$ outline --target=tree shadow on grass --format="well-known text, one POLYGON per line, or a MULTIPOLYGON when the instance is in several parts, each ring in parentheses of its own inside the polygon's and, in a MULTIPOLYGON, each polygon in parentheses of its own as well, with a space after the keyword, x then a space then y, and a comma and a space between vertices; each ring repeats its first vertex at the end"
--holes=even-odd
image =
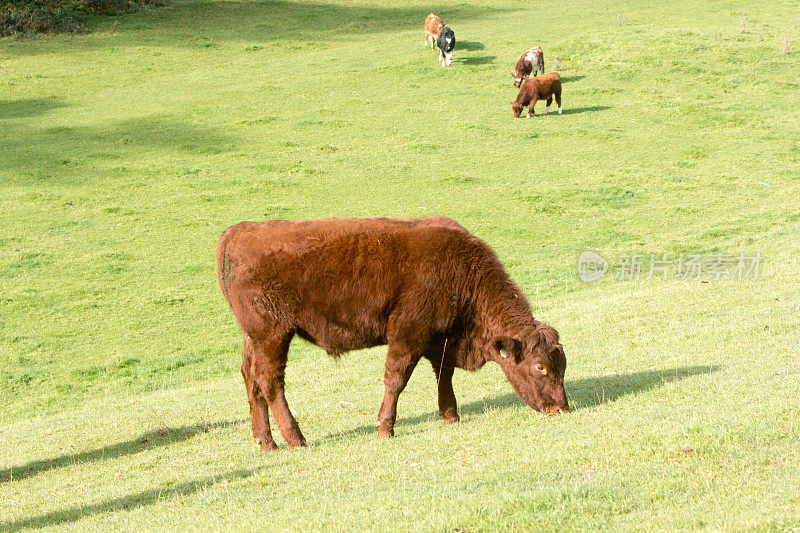
POLYGON ((41 98, 27 98, 12 100, 0 100, 0 120, 31 117, 44 114, 54 109, 67 106, 59 98, 53 97, 43 97, 41 98))
MULTIPOLYGON (((699 365, 669 369, 645 371, 607 376, 590 377, 572 381, 567 381, 565 385, 572 410, 586 409, 614 401, 624 396, 650 390, 667 383, 677 381, 700 374, 709 374, 718 370, 719 366, 699 365)), ((459 413, 462 418, 481 415, 491 409, 504 408, 515 406, 525 406, 524 402, 515 393, 507 393, 490 398, 471 402, 459 406, 459 413)), ((363 426, 358 428, 328 435, 315 444, 347 437, 353 437, 377 432, 375 426, 363 426)), ((439 418, 438 411, 397 420, 396 426, 412 426, 439 418)), ((437 400, 432 398, 433 403, 437 400)))
MULTIPOLYGON (((163 428, 151 431, 131 440, 102 447, 94 450, 62 455, 54 458, 34 461, 25 465, 13 467, 0 471, 0 483, 25 479, 36 475, 42 472, 75 464, 115 458, 187 440, 199 434, 207 433, 215 429, 230 427, 245 421, 223 421, 209 424, 197 424, 189 426, 163 428)), ((0 524, 0 530, 4 529, 0 524)))
MULTIPOLYGON (((168 7, 141 11, 127 16, 121 20, 97 19, 96 31, 110 30, 116 35, 108 41, 108 46, 155 46, 181 48, 208 48, 210 52, 221 42, 242 42, 250 44, 243 53, 258 52, 261 48, 258 43, 269 43, 271 48, 313 49, 314 43, 328 41, 339 43, 362 34, 391 33, 415 29, 419 31, 420 38, 424 37, 424 20, 430 12, 447 13, 449 17, 462 21, 488 17, 495 14, 512 12, 516 9, 486 7, 461 3, 456 6, 435 4, 422 7, 393 7, 365 6, 309 0, 211 0, 200 2, 171 2, 168 7)), ((97 48, 97 42, 92 40, 77 40, 71 51, 97 48)), ((483 48, 481 43, 467 42, 471 46, 483 48)))
POLYGON ((465 65, 482 65, 486 64, 493 63, 497 56, 490 55, 492 56, 481 56, 469 57, 461 59, 454 60, 465 65))
POLYGON ((255 474, 256 469, 249 470, 237 470, 217 476, 211 476, 175 485, 163 486, 118 498, 106 500, 96 504, 88 505, 82 505, 62 510, 54 511, 36 516, 3 523, 0 523, 0 531, 17 531, 30 528, 41 528, 47 526, 55 526, 73 522, 92 515, 104 512, 118 512, 153 504, 166 498, 183 495, 192 495, 207 487, 223 481, 234 481, 248 478, 255 474))
MULTIPOLYGON (((15 184, 86 184, 86 167, 102 162, 125 160, 145 151, 154 152, 169 150, 213 155, 233 151, 238 148, 234 138, 220 128, 193 124, 167 116, 155 115, 124 120, 99 127, 85 126, 63 126, 43 127, 27 125, 15 128, 3 140, 2 148, 3 156, 0 160, 0 170, 8 170, 15 174, 15 184)), ((102 186, 110 186, 105 181, 102 186)))
MULTIPOLYGON (((173 10, 176 20, 181 20, 181 28, 195 28, 218 39, 263 40, 273 40, 288 37, 294 39, 312 39, 352 34, 385 32, 416 28, 423 34, 424 19, 431 12, 447 12, 449 17, 464 20, 512 10, 508 9, 487 8, 466 4, 455 6, 430 5, 408 8, 364 6, 308 1, 271 0, 254 2, 249 0, 208 2, 188 2, 176 3, 173 10)), ((469 43, 477 46, 481 43, 469 43)))

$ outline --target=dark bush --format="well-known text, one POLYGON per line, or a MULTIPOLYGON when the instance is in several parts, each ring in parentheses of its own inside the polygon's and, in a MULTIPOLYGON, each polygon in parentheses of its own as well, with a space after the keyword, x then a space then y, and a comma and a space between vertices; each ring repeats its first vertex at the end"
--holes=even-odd
POLYGON ((96 15, 118 15, 134 11, 143 6, 160 6, 166 3, 164 0, 74 0, 74 9, 79 12, 96 15))
POLYGON ((158 6, 166 4, 166 0, 0 0, 0 36, 18 36, 30 33, 75 32, 85 31, 88 16, 99 15, 117 15, 134 11, 143 6, 158 6))
POLYGON ((71 6, 58 2, 50 2, 42 0, 0 0, 0 36, 17 36, 29 33, 60 32, 75 32, 84 30, 85 26, 83 19, 71 6))

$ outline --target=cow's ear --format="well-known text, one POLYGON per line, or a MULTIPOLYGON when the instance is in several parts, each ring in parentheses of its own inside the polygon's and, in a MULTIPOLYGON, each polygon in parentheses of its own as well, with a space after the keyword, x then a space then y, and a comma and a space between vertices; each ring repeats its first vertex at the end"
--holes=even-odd
POLYGON ((522 344, 519 340, 506 336, 497 336, 492 342, 493 347, 499 356, 505 359, 512 358, 516 361, 520 360, 522 356, 522 344))

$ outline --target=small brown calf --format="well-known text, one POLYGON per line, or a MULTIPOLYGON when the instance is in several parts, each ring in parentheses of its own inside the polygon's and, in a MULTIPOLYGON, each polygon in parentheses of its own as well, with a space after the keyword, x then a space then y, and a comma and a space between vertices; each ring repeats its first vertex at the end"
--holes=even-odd
POLYGON ((511 102, 514 117, 519 117, 525 105, 529 107, 527 118, 535 114, 534 107, 537 101, 542 100, 546 100, 545 114, 547 114, 554 96, 558 106, 558 114, 562 115, 561 96, 561 79, 559 74, 555 72, 532 78, 525 79, 521 87, 516 100, 511 102))

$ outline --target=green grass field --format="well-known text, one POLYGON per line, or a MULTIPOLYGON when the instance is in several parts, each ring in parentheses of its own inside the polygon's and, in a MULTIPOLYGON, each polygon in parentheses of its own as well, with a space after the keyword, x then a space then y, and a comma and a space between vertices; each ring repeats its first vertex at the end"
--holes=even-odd
POLYGON ((182 529, 307 530, 783 530, 800 528, 800 38, 800 1, 634 2, 414 2, 253 0, 174 0, 171 6, 92 21, 93 33, 0 41, 0 531, 45 527, 81 531, 182 529), (463 422, 445 428, 437 417, 434 373, 421 364, 400 399, 397 438, 378 442, 374 422, 382 395, 384 347, 351 353, 337 363, 309 343, 293 342, 287 378, 289 401, 310 444, 306 449, 261 453, 251 440, 246 395, 239 375, 241 334, 217 286, 213 251, 222 229, 242 220, 339 216, 415 216, 450 215, 491 244, 530 299, 535 315, 559 329, 568 358, 566 386, 573 412, 551 419, 524 406, 496 366, 454 377, 463 422), (619 254, 761 254, 757 280, 614 279, 613 271, 591 285, 578 280, 577 255, 588 247, 615 263, 619 254), (561 54, 564 114, 513 120, 511 70, 521 50, 541 44, 548 72, 561 54), (422 19, 433 10, 450 24, 458 40, 452 67, 444 70, 423 43, 422 19))

